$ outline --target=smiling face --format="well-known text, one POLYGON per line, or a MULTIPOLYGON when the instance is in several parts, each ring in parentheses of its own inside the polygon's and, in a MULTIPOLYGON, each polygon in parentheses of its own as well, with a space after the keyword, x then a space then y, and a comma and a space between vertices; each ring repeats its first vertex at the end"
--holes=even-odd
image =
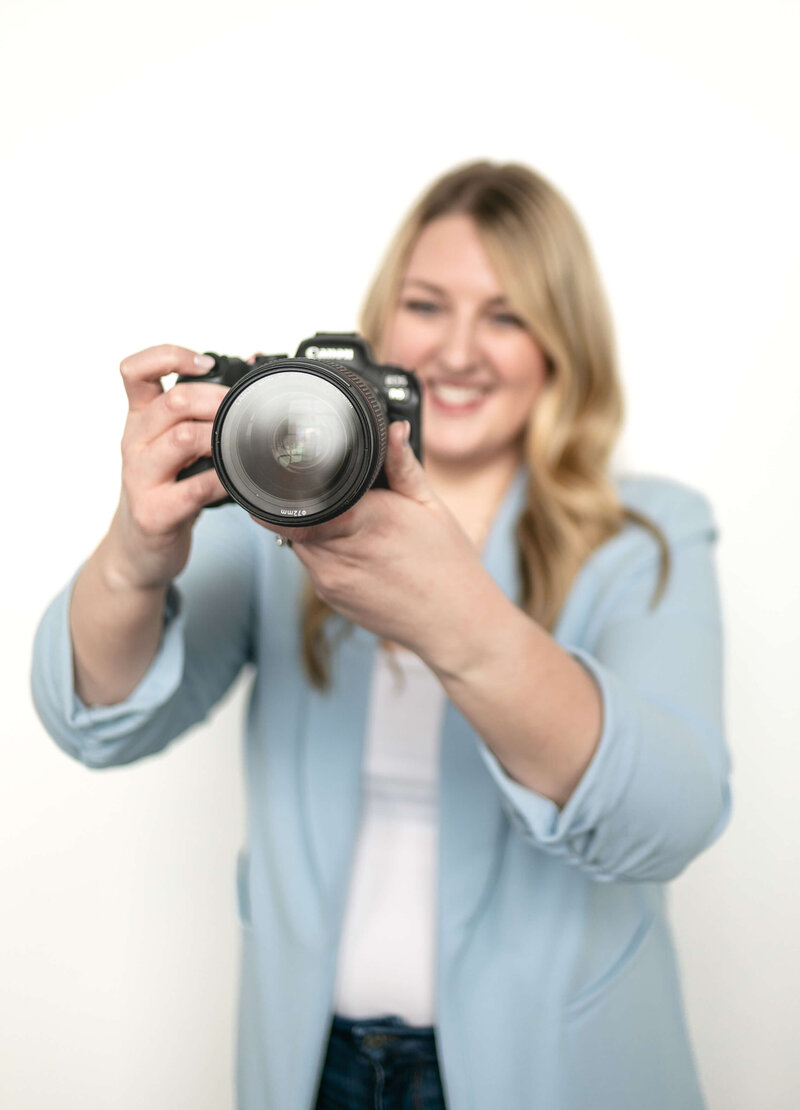
POLYGON ((416 370, 423 388, 423 433, 426 465, 440 468, 459 469, 499 465, 515 469, 522 457, 524 431, 531 411, 547 381, 547 358, 538 343, 509 306, 505 293, 484 249, 474 221, 463 213, 441 216, 425 226, 415 244, 404 275, 397 307, 389 320, 381 353, 385 361, 416 370))

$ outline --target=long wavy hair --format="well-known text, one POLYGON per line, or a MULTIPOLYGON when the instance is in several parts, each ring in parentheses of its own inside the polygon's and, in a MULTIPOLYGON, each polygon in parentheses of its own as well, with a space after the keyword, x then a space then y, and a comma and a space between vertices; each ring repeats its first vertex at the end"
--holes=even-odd
MULTIPOLYGON (((476 161, 446 173, 425 191, 398 229, 366 295, 359 326, 380 359, 388 324, 395 311, 410 255, 422 230, 439 216, 464 213, 473 220, 511 306, 544 350, 548 361, 548 380, 531 413, 525 437, 525 454, 529 474, 526 506, 517 524, 517 541, 522 590, 519 602, 540 625, 552 631, 577 573, 589 555, 630 520, 650 531, 660 550, 661 570, 653 605, 664 588, 669 564, 668 548, 660 531, 649 520, 622 506, 608 472, 609 460, 621 426, 623 407, 612 327, 603 289, 587 238, 569 203, 546 179, 524 165, 476 161)), ((330 645, 324 631, 332 610, 308 588, 303 611, 303 649, 305 666, 314 684, 325 686, 330 668, 330 645)))

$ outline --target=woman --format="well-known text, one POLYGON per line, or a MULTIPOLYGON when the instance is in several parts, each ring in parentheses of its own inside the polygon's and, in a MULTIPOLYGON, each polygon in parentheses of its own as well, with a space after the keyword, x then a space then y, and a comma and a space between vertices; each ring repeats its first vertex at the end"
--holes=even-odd
POLYGON ((663 885, 714 839, 728 816, 727 759, 720 724, 720 633, 711 551, 715 529, 703 498, 675 484, 651 480, 610 481, 607 466, 621 411, 610 329, 592 259, 574 214, 552 186, 524 167, 475 163, 448 174, 428 190, 401 228, 367 298, 361 326, 381 360, 417 369, 423 388, 424 471, 409 448, 404 424, 391 425, 385 468, 390 489, 371 491, 348 513, 314 529, 293 529, 291 553, 235 506, 197 515, 222 492, 212 470, 176 484, 175 474, 209 449, 211 422, 224 390, 185 384, 163 394, 161 375, 203 371, 205 359, 181 348, 152 347, 121 364, 130 406, 123 444, 123 490, 114 523, 72 586, 50 609, 39 633, 33 683, 40 714, 60 745, 92 767, 124 762, 155 752, 208 712, 248 661, 257 665, 246 740, 250 842, 240 861, 239 889, 244 938, 238 1086, 243 1109, 360 1106, 605 1108, 694 1108, 702 1105, 684 1027, 676 968, 664 909, 663 885))

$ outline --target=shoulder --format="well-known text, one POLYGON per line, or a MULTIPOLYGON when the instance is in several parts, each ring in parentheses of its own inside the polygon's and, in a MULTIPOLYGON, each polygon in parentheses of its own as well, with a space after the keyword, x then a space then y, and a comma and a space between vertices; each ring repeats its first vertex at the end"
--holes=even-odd
POLYGON ((622 506, 634 514, 633 519, 629 517, 620 531, 594 551, 582 568, 583 585, 604 594, 617 591, 632 582, 649 582, 652 593, 663 567, 664 544, 669 552, 670 567, 674 568, 679 553, 699 548, 708 549, 715 543, 717 532, 710 503, 702 493, 680 482, 662 477, 626 476, 617 480, 616 485, 622 506))
POLYGON ((708 584, 711 550, 716 540, 717 531, 710 503, 702 493, 677 481, 662 478, 625 476, 615 482, 622 506, 640 518, 628 519, 621 530, 592 553, 577 576, 559 621, 559 638, 578 644, 591 644, 607 622, 634 613, 640 616, 651 612, 653 599, 658 594, 664 563, 664 543, 670 553, 664 598, 680 604, 680 599, 691 595, 696 600, 699 585, 708 584))
POLYGON ((716 523, 711 505, 707 497, 699 491, 678 481, 661 477, 645 476, 621 476, 615 482, 622 506, 645 518, 659 529, 669 544, 679 543, 688 538, 705 534, 711 537, 716 536, 716 523))

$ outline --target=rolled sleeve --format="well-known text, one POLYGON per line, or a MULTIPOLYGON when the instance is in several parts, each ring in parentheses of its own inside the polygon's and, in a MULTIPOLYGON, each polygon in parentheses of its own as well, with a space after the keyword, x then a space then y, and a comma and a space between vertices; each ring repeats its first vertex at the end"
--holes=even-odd
POLYGON ((566 647, 593 677, 601 694, 603 721, 600 741, 579 783, 563 807, 514 781, 484 744, 481 752, 514 828, 538 848, 583 870, 598 880, 662 881, 674 877, 722 831, 730 812, 729 768, 722 727, 721 634, 711 550, 716 534, 709 517, 692 504, 687 526, 672 533, 670 581, 665 596, 654 608, 651 604, 657 569, 652 551, 642 559, 642 538, 635 536, 619 546, 613 589, 599 592, 593 620, 588 621, 590 647, 566 647))
POLYGON ((72 588, 71 584, 51 604, 40 625, 35 639, 32 690, 34 704, 46 729, 63 750, 88 766, 101 767, 131 760, 161 750, 171 737, 161 728, 148 733, 147 724, 159 710, 170 702, 182 682, 185 655, 180 593, 173 585, 168 592, 165 608, 164 629, 158 652, 142 680, 126 699, 113 705, 87 706, 75 691, 72 649, 69 628, 69 610, 72 588), (139 737, 132 744, 131 737, 139 737))
POLYGON ((192 557, 188 568, 167 593, 162 636, 158 651, 144 677, 125 700, 110 706, 86 706, 75 692, 69 617, 72 583, 53 601, 41 621, 34 643, 32 686, 34 704, 45 728, 64 751, 88 766, 100 768, 126 763, 162 750, 173 739, 203 719, 223 695, 251 655, 251 629, 254 613, 251 543, 247 535, 245 514, 240 521, 227 510, 214 510, 215 514, 205 514, 196 527, 192 557))

